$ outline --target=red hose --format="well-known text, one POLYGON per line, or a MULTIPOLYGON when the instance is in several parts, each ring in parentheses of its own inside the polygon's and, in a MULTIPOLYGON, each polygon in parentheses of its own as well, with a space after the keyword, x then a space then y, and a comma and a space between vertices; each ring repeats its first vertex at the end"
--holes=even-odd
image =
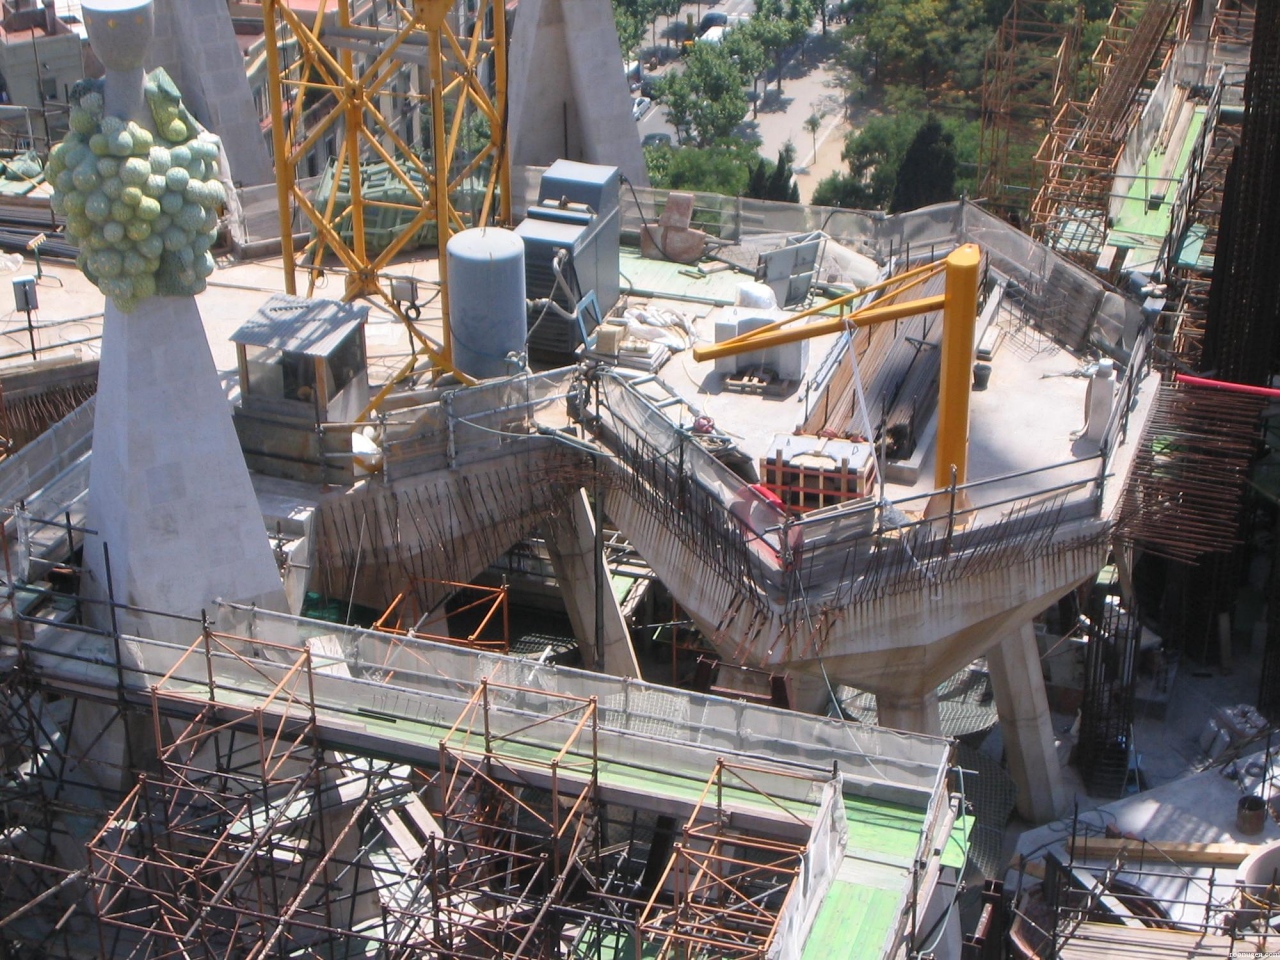
POLYGON ((1274 398, 1280 398, 1280 389, 1276 388, 1265 387, 1208 379, 1179 373, 1175 375, 1175 381, 1190 385, 1222 390, 1235 393, 1274 398))

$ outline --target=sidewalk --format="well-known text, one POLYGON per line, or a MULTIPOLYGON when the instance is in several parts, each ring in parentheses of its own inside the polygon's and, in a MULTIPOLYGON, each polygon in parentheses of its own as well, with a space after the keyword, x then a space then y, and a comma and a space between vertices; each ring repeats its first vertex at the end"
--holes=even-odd
POLYGON ((816 152, 812 150, 812 136, 806 145, 809 149, 799 148, 797 161, 793 167, 801 203, 810 203, 814 191, 821 180, 834 172, 847 172, 847 166, 841 157, 851 126, 839 116, 825 119, 822 127, 818 134, 818 144, 816 152))

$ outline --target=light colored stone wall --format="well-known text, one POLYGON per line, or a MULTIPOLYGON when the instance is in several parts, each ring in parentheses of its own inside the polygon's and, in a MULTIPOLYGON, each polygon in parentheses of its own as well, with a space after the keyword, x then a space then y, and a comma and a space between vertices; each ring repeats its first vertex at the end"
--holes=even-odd
MULTIPOLYGON (((46 135, 39 120, 39 113, 46 104, 41 94, 41 82, 53 80, 56 84, 56 97, 49 101, 50 106, 65 105, 68 88, 84 77, 80 38, 73 33, 37 36, 33 45, 30 33, 24 32, 7 38, 0 46, 0 70, 7 84, 10 103, 31 108, 33 131, 37 137, 46 135)), ((55 125, 54 136, 59 135, 55 125)))
POLYGON ((269 183, 274 177, 257 111, 245 72, 245 62, 234 33, 226 0, 155 0, 155 35, 147 68, 163 66, 183 92, 185 103, 198 120, 222 139, 231 165, 230 176, 235 183, 245 185, 269 183))
POLYGON ((511 161, 514 165, 545 166, 560 158, 618 167, 630 181, 641 187, 648 184, 637 125, 631 114, 632 102, 625 78, 621 50, 610 5, 596 0, 521 0, 512 29, 509 62, 509 102, 511 161))

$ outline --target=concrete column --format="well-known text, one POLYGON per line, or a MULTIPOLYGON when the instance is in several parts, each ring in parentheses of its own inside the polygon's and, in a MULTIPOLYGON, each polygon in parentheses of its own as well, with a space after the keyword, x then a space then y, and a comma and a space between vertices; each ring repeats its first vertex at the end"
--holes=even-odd
MULTIPOLYGON (((287 605, 272 550, 194 297, 151 297, 126 315, 109 300, 106 305, 88 497, 88 524, 96 533, 85 537, 84 563, 91 571, 97 598, 106 598, 107 584, 104 544, 109 546, 114 600, 161 612, 197 617, 218 598, 284 611, 287 605)), ((190 645, 199 635, 199 624, 151 617, 144 635, 190 645)), ((141 623, 120 623, 125 632, 143 631, 141 623)), ((106 611, 95 608, 100 626, 110 625, 106 611)))
POLYGON ((1031 822, 1042 823, 1057 819, 1066 802, 1034 629, 1030 622, 1026 622, 989 651, 987 655, 991 681, 1003 733, 1009 768, 1018 790, 1017 808, 1020 815, 1031 822))
POLYGON ((227 4, 221 0, 157 0, 155 8, 156 29, 147 67, 163 66, 182 91, 187 107, 201 124, 221 138, 230 166, 229 179, 244 185, 268 184, 273 181, 273 169, 227 4))
POLYGON ((942 735, 938 701, 936 689, 932 689, 923 694, 916 696, 877 692, 877 704, 878 722, 882 726, 900 730, 938 736, 942 735))
POLYGON ((615 676, 639 678, 640 672, 626 623, 606 575, 599 597, 603 615, 601 637, 603 649, 597 655, 596 644, 597 581, 599 571, 605 571, 604 558, 597 551, 595 522, 585 491, 580 489, 571 499, 569 511, 556 517, 547 529, 547 546, 556 576, 560 584, 567 610, 587 666, 615 676))
POLYGON ((594 0, 521 0, 511 34, 508 79, 508 106, 511 162, 515 165, 547 165, 561 158, 617 167, 636 186, 649 185, 627 79, 611 6, 594 0))
POLYGON ((806 713, 825 715, 832 706, 831 688, 824 677, 792 672, 786 672, 786 679, 788 698, 791 709, 806 713))

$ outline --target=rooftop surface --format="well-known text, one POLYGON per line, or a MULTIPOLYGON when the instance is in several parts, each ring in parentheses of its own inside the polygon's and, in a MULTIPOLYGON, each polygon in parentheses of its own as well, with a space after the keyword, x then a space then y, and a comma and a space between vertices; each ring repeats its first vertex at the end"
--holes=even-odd
MULTIPOLYGON (((1015 311, 1002 311, 989 322, 998 331, 989 388, 971 392, 969 480, 975 482, 1016 475, 1003 483, 991 485, 983 495, 993 502, 1096 476, 1098 445, 1075 435, 1084 427, 1088 356, 1070 350, 1033 327, 1015 311), (1015 476, 1054 467, 1050 475, 1015 476)), ((659 370, 659 378, 695 411, 713 418, 718 431, 738 443, 753 461, 769 455, 774 435, 795 433, 816 400, 811 388, 844 335, 830 334, 809 341, 804 374, 780 393, 729 389, 713 363, 695 361, 688 349, 677 353, 659 370)), ((270 297, 285 290, 280 260, 224 261, 198 300, 215 363, 231 400, 238 398, 238 372, 232 336, 244 325, 251 325, 270 297)), ((31 315, 36 344, 43 349, 95 357, 101 328, 102 295, 71 265, 45 259, 37 287, 40 309, 31 315)), ((714 324, 749 276, 729 269, 694 280, 673 264, 643 260, 650 295, 630 294, 623 299, 626 306, 659 307, 679 313, 693 325, 695 342, 715 342, 714 324)), ((366 331, 371 383, 378 384, 402 368, 411 356, 409 335, 384 304, 370 300, 366 331)), ((0 362, 20 363, 31 354, 26 314, 13 310, 0 321, 0 362)), ((933 491, 932 436, 926 431, 911 483, 888 481, 886 494, 892 501, 933 491)), ((430 256, 403 260, 394 267, 398 275, 413 275, 429 290, 438 275, 436 259, 430 256)), ((441 337, 438 299, 424 303, 420 327, 428 336, 441 337)), ((328 273, 318 281, 313 296, 339 298, 340 274, 328 273)), ((623 265, 624 282, 639 272, 632 256, 623 265)), ((28 261, 18 273, 34 273, 34 265, 28 261)), ((306 277, 299 273, 300 295, 306 277)))

